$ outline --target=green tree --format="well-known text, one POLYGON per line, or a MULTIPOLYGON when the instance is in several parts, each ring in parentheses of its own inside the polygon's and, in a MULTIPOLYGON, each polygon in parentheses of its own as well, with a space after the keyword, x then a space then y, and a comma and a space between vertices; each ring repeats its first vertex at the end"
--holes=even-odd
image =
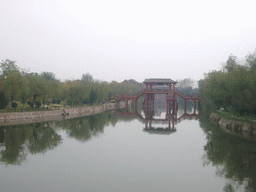
POLYGON ((224 69, 228 72, 230 72, 235 69, 238 65, 237 61, 237 57, 232 55, 231 54, 226 62, 226 66, 225 64, 224 69))
POLYGON ((30 93, 33 98, 34 107, 32 108, 36 108, 35 107, 36 98, 40 96, 44 96, 47 95, 47 90, 48 92, 45 80, 41 77, 36 74, 28 74, 29 83, 29 87, 30 93))
POLYGON ((21 87, 19 97, 25 109, 25 106, 31 95, 29 85, 29 79, 28 75, 23 72, 22 76, 21 77, 21 87))
POLYGON ((91 74, 87 73, 85 74, 83 74, 82 77, 81 81, 86 82, 94 82, 93 76, 91 74))
POLYGON ((256 48, 255 51, 252 53, 246 56, 246 63, 249 67, 251 71, 256 71, 256 48))
POLYGON ((2 70, 2 76, 5 77, 10 73, 8 72, 15 71, 19 71, 19 69, 17 65, 14 63, 17 61, 11 61, 13 60, 5 59, 7 60, 2 60, 1 64, 0 62, 0 67, 2 70))
POLYGON ((3 91, 0 91, 0 109, 5 109, 7 107, 8 103, 8 101, 6 99, 3 91))
POLYGON ((222 107, 227 111, 234 113, 243 115, 256 113, 256 50, 255 52, 246 56, 246 61, 245 65, 239 64, 235 56, 229 56, 228 60, 222 70, 209 72, 201 82, 200 88, 200 92, 203 96, 205 101, 208 101, 209 104, 214 104, 217 108, 222 107))
POLYGON ((40 78, 41 77, 47 81, 55 80, 55 74, 51 72, 43 72, 40 74, 40 78))
POLYGON ((6 61, 2 61, 2 62, 0 65, 1 70, 2 70, 1 74, 1 78, 2 90, 4 90, 5 94, 6 95, 8 100, 12 103, 13 101, 16 97, 21 87, 21 74, 18 67, 15 63, 15 61, 12 61, 8 59, 4 60, 6 61))
POLYGON ((93 88, 92 87, 89 98, 89 102, 92 106, 93 102, 94 104, 96 100, 96 94, 93 88))
POLYGON ((21 73, 18 71, 9 71, 6 76, 3 85, 4 83, 5 90, 7 97, 11 102, 12 104, 16 97, 21 89, 22 82, 21 73))

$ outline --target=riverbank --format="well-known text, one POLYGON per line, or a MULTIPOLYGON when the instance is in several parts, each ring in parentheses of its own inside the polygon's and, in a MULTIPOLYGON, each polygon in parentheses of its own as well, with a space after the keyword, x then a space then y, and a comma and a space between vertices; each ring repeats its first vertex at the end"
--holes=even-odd
POLYGON ((250 122, 252 123, 247 123, 239 121, 227 119, 222 117, 219 115, 215 113, 211 113, 210 116, 211 121, 221 127, 222 129, 231 133, 242 135, 245 137, 251 137, 256 138, 256 123, 250 122))
POLYGON ((25 112, 7 113, 0 113, 0 126, 11 125, 21 124, 34 123, 48 121, 60 120, 66 118, 64 119, 69 119, 84 116, 92 115, 101 113, 108 110, 112 110, 116 108, 116 107, 124 107, 124 102, 122 102, 118 104, 118 106, 114 103, 106 103, 99 106, 95 106, 83 107, 79 108, 65 109, 65 112, 69 115, 63 115, 63 109, 50 111, 25 112))

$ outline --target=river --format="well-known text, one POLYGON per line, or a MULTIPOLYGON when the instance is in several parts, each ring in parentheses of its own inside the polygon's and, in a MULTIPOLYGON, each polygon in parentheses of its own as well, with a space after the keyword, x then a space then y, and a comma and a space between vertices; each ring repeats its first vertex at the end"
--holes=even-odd
MULTIPOLYGON (((142 121, 146 118, 142 111, 138 112, 139 116, 126 114, 122 111, 109 111, 101 114, 73 119, 24 125, 0 126, 0 184, 2 192, 9 191, 114 191, 176 191, 216 192, 221 191, 256 191, 256 142, 238 136, 228 134, 210 122, 207 117, 202 115, 198 117, 193 115, 182 118, 178 121, 166 120, 166 112, 160 108, 155 108, 154 121, 142 121)), ((177 118, 182 117, 184 110, 177 113, 177 118)))

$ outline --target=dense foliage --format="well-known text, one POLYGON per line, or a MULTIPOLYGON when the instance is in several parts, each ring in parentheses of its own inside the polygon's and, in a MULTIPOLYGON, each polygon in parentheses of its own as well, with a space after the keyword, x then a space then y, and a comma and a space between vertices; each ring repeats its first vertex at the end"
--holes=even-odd
POLYGON ((247 55, 244 62, 242 63, 238 61, 237 57, 233 56, 229 56, 227 61, 221 70, 217 71, 212 71, 205 75, 205 77, 200 83, 200 91, 204 98, 211 106, 217 109, 222 108, 227 111, 232 112, 243 115, 248 114, 256 114, 256 50, 251 54, 247 55))
POLYGON ((66 80, 64 83, 54 77, 56 76, 51 72, 44 72, 40 74, 34 73, 29 73, 26 71, 20 69, 15 63, 17 62, 6 59, 0 63, 0 91, 1 109, 5 108, 10 101, 12 107, 17 105, 11 103, 21 103, 25 106, 27 103, 34 108, 43 102, 45 104, 51 102, 55 104, 60 104, 62 100, 67 104, 74 105, 87 104, 102 103, 116 98, 124 93, 133 94, 137 92, 140 88, 140 86, 136 84, 130 84, 125 82, 119 83, 113 81, 110 83, 93 79, 93 77, 89 73, 83 74, 81 80, 66 80))
POLYGON ((0 109, 2 109, 6 108, 7 104, 8 106, 8 101, 7 101, 5 96, 3 92, 4 91, 0 91, 0 109))

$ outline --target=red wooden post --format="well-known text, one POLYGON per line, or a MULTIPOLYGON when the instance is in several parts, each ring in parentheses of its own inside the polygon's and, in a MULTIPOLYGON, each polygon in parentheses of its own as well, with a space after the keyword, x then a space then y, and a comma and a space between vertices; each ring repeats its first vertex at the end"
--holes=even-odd
POLYGON ((186 100, 184 100, 184 113, 186 113, 186 100))
POLYGON ((194 113, 195 115, 196 105, 196 100, 194 100, 194 113))

